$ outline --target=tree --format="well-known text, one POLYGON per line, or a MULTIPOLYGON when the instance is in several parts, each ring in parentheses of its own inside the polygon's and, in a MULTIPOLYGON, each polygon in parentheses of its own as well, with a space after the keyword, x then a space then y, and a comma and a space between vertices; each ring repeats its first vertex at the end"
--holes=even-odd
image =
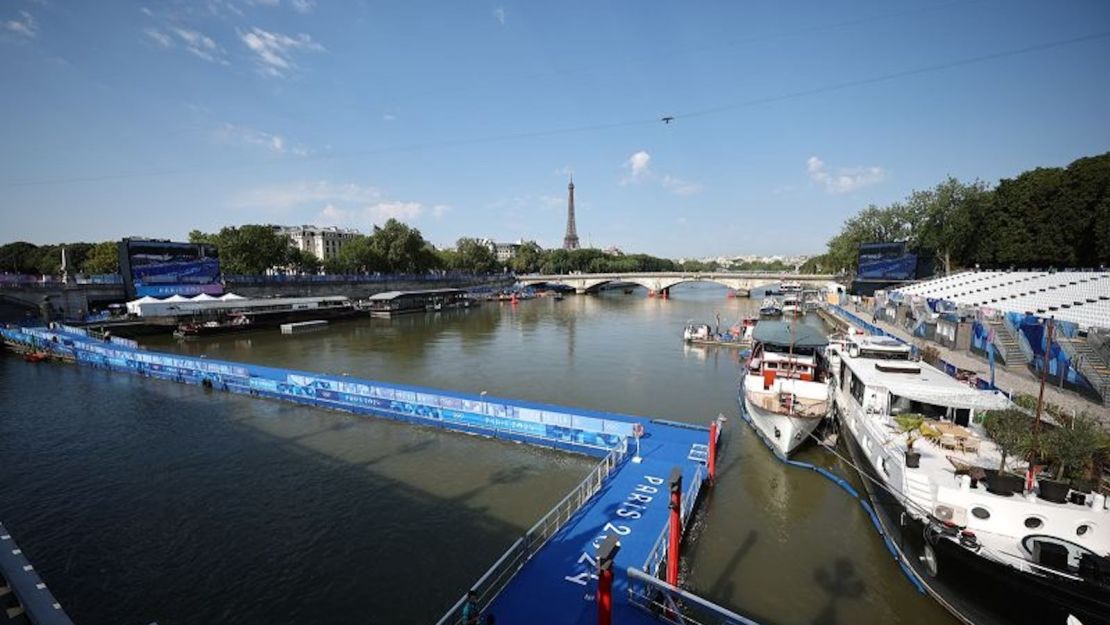
POLYGON ((384 271, 391 273, 423 273, 438 266, 438 260, 433 247, 424 240, 419 230, 391 218, 382 226, 375 226, 370 238, 372 246, 381 259, 384 271))
POLYGON ((493 251, 489 246, 473 238, 461 238, 457 241, 452 264, 448 268, 460 271, 477 274, 492 273, 500 270, 500 266, 493 251))
POLYGON ((285 266, 294 272, 306 274, 314 274, 320 271, 322 264, 321 260, 311 253, 304 251, 290 244, 286 253, 285 266))
POLYGON ((16 273, 35 273, 35 261, 37 260, 38 246, 28 242, 19 241, 0 246, 0 271, 16 273))
POLYGON ((512 270, 518 274, 525 274, 538 272, 544 257, 544 250, 534 241, 526 241, 521 244, 517 251, 516 255, 509 261, 509 265, 512 270))
POLYGON ((1089 477, 1095 457, 1108 446, 1107 435, 1098 422, 1086 415, 1079 415, 1069 424, 1054 428, 1046 434, 1045 447, 1050 458, 1058 464, 1060 478, 1069 477, 1079 479, 1089 477))
POLYGON ((244 225, 239 227, 224 227, 215 235, 196 232, 190 233, 190 241, 214 244, 218 249, 222 271, 228 274, 251 275, 261 275, 271 268, 284 266, 287 260, 290 243, 288 237, 277 233, 271 225, 244 225))
POLYGON ((975 233, 970 207, 972 200, 987 192, 986 185, 979 181, 966 184, 953 177, 949 177, 931 190, 913 192, 905 203, 906 218, 911 228, 911 248, 933 250, 944 268, 946 274, 951 273, 956 258, 965 257, 975 233))
POLYGON ((92 247, 81 266, 81 272, 90 275, 111 274, 119 272, 119 260, 118 243, 111 241, 97 243, 92 247))
POLYGON ((339 253, 339 264, 331 267, 341 267, 344 273, 373 273, 383 270, 384 261, 369 236, 358 236, 344 245, 339 253))
POLYGON ((1007 456, 1020 456, 1032 449, 1031 417, 1019 409, 1008 409, 985 412, 983 419, 983 426, 988 435, 998 447, 1001 457, 999 471, 1004 470, 1007 456))

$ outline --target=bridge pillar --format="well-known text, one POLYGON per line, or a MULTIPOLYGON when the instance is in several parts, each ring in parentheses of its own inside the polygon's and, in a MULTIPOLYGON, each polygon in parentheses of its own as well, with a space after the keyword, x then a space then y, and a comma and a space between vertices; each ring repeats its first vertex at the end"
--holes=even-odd
POLYGON ((654 298, 656 295, 656 291, 653 289, 648 289, 647 294, 648 298, 654 298))
POLYGON ((670 288, 665 288, 660 291, 660 295, 662 299, 669 299, 669 296, 670 288))

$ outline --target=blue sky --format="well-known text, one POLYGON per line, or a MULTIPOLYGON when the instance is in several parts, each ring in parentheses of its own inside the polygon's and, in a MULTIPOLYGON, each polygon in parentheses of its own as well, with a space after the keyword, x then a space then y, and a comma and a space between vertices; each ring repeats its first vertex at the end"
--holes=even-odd
POLYGON ((180 238, 190 230, 245 223, 334 224, 363 230, 393 215, 416 226, 438 246, 462 236, 533 239, 552 247, 563 237, 567 174, 574 173, 582 241, 669 256, 819 252, 844 219, 869 203, 886 204, 947 176, 994 181, 1032 167, 1059 165, 1110 149, 1110 3, 1103 1, 943 0, 672 3, 618 2, 329 2, 325 0, 224 0, 148 3, 0 0, 0 241, 96 241, 131 235, 180 238))

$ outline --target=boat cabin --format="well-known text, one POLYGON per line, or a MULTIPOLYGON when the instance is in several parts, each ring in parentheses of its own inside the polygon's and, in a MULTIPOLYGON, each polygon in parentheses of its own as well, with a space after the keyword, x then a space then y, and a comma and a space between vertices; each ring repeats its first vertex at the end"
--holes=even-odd
POLYGON ((795 379, 803 381, 823 381, 825 377, 823 361, 820 357, 828 340, 819 330, 804 324, 764 321, 755 326, 752 336, 754 344, 751 356, 748 362, 749 374, 762 377, 765 388, 771 388, 777 378, 795 379))

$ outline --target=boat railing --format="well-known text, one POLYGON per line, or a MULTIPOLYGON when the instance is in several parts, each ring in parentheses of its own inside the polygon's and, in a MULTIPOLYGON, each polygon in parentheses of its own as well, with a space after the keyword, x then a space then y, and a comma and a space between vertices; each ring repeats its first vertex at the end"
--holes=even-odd
MULTIPOLYGON (((657 575, 662 564, 666 557, 670 525, 669 519, 664 525, 658 537, 643 564, 641 570, 650 575, 657 575)), ((699 464, 697 468, 693 479, 682 496, 680 516, 685 527, 699 494, 704 477, 704 465, 699 464)))
POLYGON ((760 625, 755 621, 740 615, 689 592, 671 585, 635 567, 629 567, 627 571, 629 603, 655 616, 659 621, 673 625, 760 625))
POLYGON ((793 399, 787 399, 791 394, 786 392, 762 393, 748 390, 747 395, 750 402, 765 410, 780 414, 788 414, 801 417, 813 417, 824 416, 828 413, 829 405, 828 399, 818 400, 798 397, 794 394, 793 399), (789 410, 787 406, 793 406, 789 410))
MULTIPOLYGON (((623 438, 618 446, 613 448, 580 483, 522 536, 516 540, 480 578, 469 588, 477 594, 478 604, 482 609, 488 607, 514 576, 543 545, 562 528, 593 495, 600 490, 607 478, 626 457, 628 445, 627 438, 623 438)), ((462 614, 467 599, 465 594, 438 620, 437 625, 454 625, 463 623, 462 614)))

